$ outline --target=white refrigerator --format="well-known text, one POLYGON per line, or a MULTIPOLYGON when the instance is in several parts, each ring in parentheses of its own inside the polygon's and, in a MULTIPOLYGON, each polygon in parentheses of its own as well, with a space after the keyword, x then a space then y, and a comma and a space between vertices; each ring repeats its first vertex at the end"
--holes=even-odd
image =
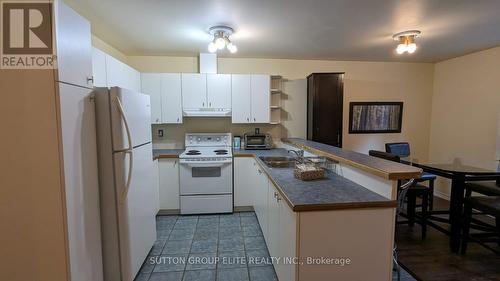
POLYGON ((152 143, 150 113, 151 109, 149 96, 144 94, 117 87, 96 89, 96 116, 98 148, 100 197, 104 280, 113 281, 132 281, 143 263, 156 238, 156 222, 155 217, 159 209, 159 201, 158 186, 155 180, 155 169, 152 152, 152 143))

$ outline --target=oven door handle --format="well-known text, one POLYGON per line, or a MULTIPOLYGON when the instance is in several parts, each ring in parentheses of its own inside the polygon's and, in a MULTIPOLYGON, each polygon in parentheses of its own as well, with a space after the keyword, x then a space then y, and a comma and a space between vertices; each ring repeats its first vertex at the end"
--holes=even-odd
POLYGON ((192 167, 221 167, 227 164, 229 164, 232 162, 210 162, 206 161, 208 162, 198 163, 184 162, 180 162, 180 164, 186 165, 192 167))

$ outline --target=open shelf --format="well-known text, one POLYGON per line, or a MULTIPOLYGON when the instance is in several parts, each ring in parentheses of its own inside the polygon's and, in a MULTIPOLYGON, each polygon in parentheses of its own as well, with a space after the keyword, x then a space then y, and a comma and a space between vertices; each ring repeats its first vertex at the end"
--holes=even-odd
POLYGON ((271 105, 270 108, 273 109, 280 109, 281 107, 282 106, 275 105, 271 105))

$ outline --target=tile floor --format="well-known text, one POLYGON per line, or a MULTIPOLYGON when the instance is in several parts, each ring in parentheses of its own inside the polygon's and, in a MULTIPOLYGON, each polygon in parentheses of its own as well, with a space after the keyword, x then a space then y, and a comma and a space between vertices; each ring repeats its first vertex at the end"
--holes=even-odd
POLYGON ((272 264, 266 262, 269 256, 266 244, 254 212, 245 212, 223 215, 175 216, 157 216, 157 240, 135 280, 140 281, 188 281, 192 280, 203 281, 270 281, 277 280, 272 264), (215 257, 219 257, 219 262, 215 263, 215 257), (242 258, 247 259, 243 263, 242 258))
POLYGON ((269 253, 254 211, 233 214, 189 216, 157 216, 157 239, 139 273, 134 281, 231 281, 278 281, 274 269, 269 259, 269 253), (215 262, 217 256, 220 262, 215 262), (245 261, 241 261, 244 256, 245 261))

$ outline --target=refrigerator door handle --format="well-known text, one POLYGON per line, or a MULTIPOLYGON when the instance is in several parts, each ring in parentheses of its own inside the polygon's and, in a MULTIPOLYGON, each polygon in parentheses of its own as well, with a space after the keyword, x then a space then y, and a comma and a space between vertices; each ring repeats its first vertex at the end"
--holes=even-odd
POLYGON ((120 114, 124 122, 125 127, 127 135, 128 144, 128 148, 121 149, 119 150, 115 150, 115 152, 125 152, 132 151, 133 148, 131 135, 130 130, 130 129, 126 115, 125 115, 123 107, 118 96, 114 96, 114 100, 120 114))
POLYGON ((129 150, 131 151, 126 151, 123 153, 129 154, 129 169, 127 179, 123 193, 121 199, 121 204, 122 204, 126 201, 128 193, 132 178, 133 168, 133 150, 129 150))
POLYGON ((129 124, 122 105, 118 96, 115 96, 114 99, 115 103, 122 118, 123 119, 127 135, 128 144, 128 148, 117 150, 114 152, 130 154, 129 155, 129 168, 127 178, 127 180, 125 184, 125 188, 122 195, 121 200, 122 205, 125 201, 127 197, 132 178, 133 168, 133 148, 132 141, 129 124))

